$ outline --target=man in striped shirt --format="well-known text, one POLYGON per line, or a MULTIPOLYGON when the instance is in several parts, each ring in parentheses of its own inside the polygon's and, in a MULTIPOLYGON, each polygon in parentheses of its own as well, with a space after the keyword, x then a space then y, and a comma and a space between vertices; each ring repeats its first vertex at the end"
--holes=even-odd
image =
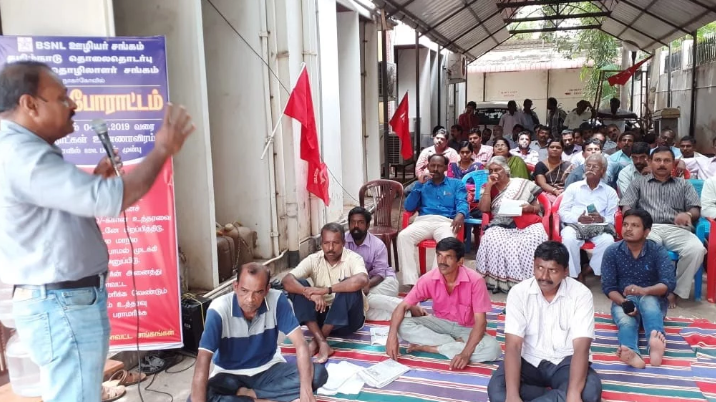
POLYGON ((687 299, 689 296, 694 275, 703 261, 705 250, 702 243, 694 234, 694 224, 700 217, 700 202, 699 197, 693 186, 682 178, 672 177, 671 173, 674 166, 674 152, 667 146, 661 146, 656 148, 649 158, 651 174, 635 177, 620 202, 624 212, 632 208, 644 209, 652 216, 654 224, 648 238, 680 255, 676 267, 676 289, 668 296, 670 309, 676 306, 676 296, 687 299))

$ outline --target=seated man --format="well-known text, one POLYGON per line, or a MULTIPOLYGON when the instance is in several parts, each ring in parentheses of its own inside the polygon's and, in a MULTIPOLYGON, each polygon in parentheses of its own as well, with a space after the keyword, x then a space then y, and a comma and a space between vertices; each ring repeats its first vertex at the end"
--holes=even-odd
POLYGON ((652 226, 652 218, 645 210, 631 209, 624 214, 622 233, 624 239, 610 246, 606 251, 603 261, 602 290, 612 302, 611 314, 618 329, 619 348, 617 354, 621 361, 636 368, 645 368, 645 362, 641 357, 638 345, 638 334, 641 323, 649 339, 647 349, 652 367, 661 365, 666 345, 664 322, 667 310, 667 303, 666 295, 674 289, 676 282, 673 267, 666 249, 647 238, 652 226))
POLYGON ((442 354, 451 360, 449 368, 461 370, 470 362, 496 361, 502 352, 497 341, 486 333, 486 313, 491 310, 491 303, 484 279, 474 270, 463 266, 465 249, 462 242, 454 238, 446 238, 437 243, 436 252, 439 265, 418 280, 417 284, 395 310, 392 316, 386 347, 386 354, 396 361, 399 354, 398 335, 411 344, 406 352, 419 351, 442 354), (427 315, 419 317, 404 318, 406 312, 413 306, 432 298, 434 316, 427 315))
MULTIPOLYGON (((686 136, 682 138, 680 142, 680 148, 682 152, 682 160, 685 164, 685 166, 690 172, 692 179, 697 179, 706 180, 716 176, 716 157, 708 157, 693 151, 696 143, 695 138, 686 136)), ((714 138, 712 142, 712 149, 716 151, 716 138, 714 138)))
POLYGON ((324 363, 333 352, 326 339, 330 334, 343 335, 352 333, 363 327, 368 304, 361 290, 370 283, 363 259, 356 253, 344 248, 345 238, 343 227, 336 223, 327 223, 321 230, 321 250, 308 256, 283 278, 282 283, 292 302, 297 319, 302 325, 306 325, 313 336, 308 346, 311 357, 318 352, 317 363, 324 363), (312 286, 306 279, 311 278, 312 286))
POLYGON ((672 251, 678 253, 679 257, 676 267, 676 286, 673 293, 669 295, 670 309, 676 306, 676 296, 683 298, 689 297, 694 275, 703 261, 705 250, 701 242, 693 232, 694 224, 700 217, 700 200, 693 186, 684 179, 671 177, 674 163, 674 155, 670 148, 663 146, 656 148, 649 158, 651 174, 634 178, 620 202, 625 212, 631 208, 645 209, 652 217, 654 224, 649 234, 650 239, 672 251))
POLYGON ((588 157, 584 165, 586 179, 578 182, 567 188, 563 194, 559 209, 560 220, 564 225, 561 230, 562 242, 567 247, 570 257, 569 263, 570 277, 577 277, 583 282, 584 276, 580 268, 580 249, 587 239, 594 244, 593 255, 586 273, 591 269, 595 275, 600 276, 603 253, 613 242, 616 234, 614 217, 617 210, 619 201, 616 191, 600 180, 606 172, 607 158, 600 154, 593 154, 588 157))
POLYGON ((701 202, 702 206, 701 211, 701 215, 707 218, 716 218, 716 177, 712 177, 704 181, 701 197, 701 202))
MULTIPOLYGON (((464 220, 469 211, 468 207, 466 185, 460 180, 446 177, 445 172, 448 161, 446 157, 439 155, 432 155, 429 160, 429 170, 431 177, 418 181, 413 189, 406 199, 404 207, 406 211, 413 212, 417 210, 419 215, 414 222, 400 232, 397 238, 401 280, 401 284, 412 286, 417 282, 419 274, 416 245, 421 241, 432 238, 439 241, 447 237, 454 237, 456 232, 463 229, 464 220)), ((434 262, 432 267, 437 266, 434 262)))
POLYGON ((219 297, 212 302, 206 314, 205 327, 199 345, 189 402, 252 401, 256 399, 279 401, 316 401, 313 392, 325 384, 329 376, 323 365, 313 364, 300 326, 288 301, 281 291, 270 289, 270 274, 267 268, 257 263, 248 263, 240 267, 233 285, 233 292, 219 297), (287 363, 277 345, 279 331, 285 334, 296 348, 296 363, 287 363), (210 375, 210 366, 213 358, 214 366, 210 375))
POLYGON ((601 400, 602 385, 597 373, 590 367, 589 354, 595 326, 593 301, 591 290, 569 276, 568 264, 569 256, 568 251, 562 244, 548 240, 535 250, 534 277, 523 281, 512 288, 507 296, 505 326, 505 350, 504 361, 493 375, 488 385, 489 401, 496 402, 529 400, 550 401, 573 401, 596 402, 601 400))
POLYGON ((643 176, 651 172, 648 163, 648 158, 650 154, 650 150, 649 145, 645 142, 636 142, 632 147, 631 155, 630 156, 632 163, 626 166, 619 172, 617 182, 617 187, 621 195, 625 194, 634 177, 643 176))
POLYGON ((493 154, 493 148, 490 146, 482 144, 481 135, 478 129, 470 133, 469 134, 469 141, 473 148, 473 160, 480 163, 485 164, 490 160, 493 154))
POLYGON ((345 234, 345 248, 355 252, 363 258, 370 282, 362 289, 367 298, 369 308, 366 314, 366 319, 373 321, 389 321, 393 312, 403 299, 398 298, 399 284, 392 268, 388 266, 388 249, 382 241, 368 231, 372 216, 369 211, 361 207, 355 207, 348 214, 349 232, 345 234))
POLYGON ((441 127, 433 131, 433 141, 434 145, 426 148, 422 150, 415 164, 415 177, 419 180, 429 175, 428 163, 431 156, 436 154, 443 155, 449 159, 449 162, 459 162, 460 158, 458 152, 448 146, 448 142, 447 131, 441 127))

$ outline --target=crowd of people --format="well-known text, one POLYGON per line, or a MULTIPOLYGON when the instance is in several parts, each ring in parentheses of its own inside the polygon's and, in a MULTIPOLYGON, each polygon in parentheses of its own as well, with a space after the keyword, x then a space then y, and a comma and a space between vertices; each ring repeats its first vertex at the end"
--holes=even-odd
POLYGON ((550 99, 548 126, 540 125, 528 99, 522 112, 511 101, 508 112, 491 131, 474 129, 475 116, 462 116, 450 131, 436 126, 433 146, 424 149, 416 161, 416 182, 407 188, 404 209, 419 215, 397 234, 399 273, 389 266, 387 245, 369 232, 372 214, 360 206, 349 211, 347 233, 340 224, 328 223, 321 231, 321 249, 300 262, 281 282, 284 293, 270 287, 268 271, 255 264, 241 268, 234 283, 234 291, 211 304, 198 357, 192 392, 196 400, 219 401, 222 395, 283 401, 306 399, 328 379, 324 364, 334 352, 327 339, 357 332, 367 320, 391 321, 385 351, 394 360, 401 354, 399 338, 409 344, 403 353, 428 352, 446 356, 451 370, 460 370, 470 363, 502 360, 488 385, 489 400, 598 401, 601 397, 601 379, 590 366, 590 346, 595 333, 593 293, 583 284, 588 274, 600 277, 603 294, 612 301, 611 315, 618 328, 618 359, 633 367, 660 366, 666 347, 664 320, 668 307, 689 296, 694 275, 704 259, 705 247, 694 234, 694 225, 702 213, 716 212, 716 177, 707 179, 702 199, 682 174, 706 178, 713 160, 694 151, 695 139, 682 137, 680 153, 676 156, 674 131, 668 130, 656 135, 622 130, 615 116, 625 114, 614 101, 608 110, 596 111, 584 100, 570 114, 562 113, 550 99), (486 333, 488 312, 492 311, 490 292, 507 292, 504 356, 496 339, 486 333), (465 248, 460 238, 468 218, 483 218, 483 228, 476 254, 476 270, 465 266, 465 248), (436 254, 430 270, 421 276, 417 260, 417 244, 429 238, 437 241, 436 254), (296 348, 296 363, 286 363, 274 341, 278 331, 285 332, 296 348), (462 180, 475 171, 485 171, 485 184, 462 180), (638 348, 639 325, 644 326, 647 349, 638 348), (610 124, 594 128, 589 121, 599 117, 610 124), (298 325, 306 325, 312 339, 307 343, 298 325), (419 303, 432 299, 430 315, 419 303), (674 266, 667 251, 677 252, 679 259, 674 266), (400 285, 410 290, 403 299, 398 296, 400 285), (581 250, 587 242, 591 247, 591 259, 581 250), (214 372, 208 372, 213 357, 214 372))

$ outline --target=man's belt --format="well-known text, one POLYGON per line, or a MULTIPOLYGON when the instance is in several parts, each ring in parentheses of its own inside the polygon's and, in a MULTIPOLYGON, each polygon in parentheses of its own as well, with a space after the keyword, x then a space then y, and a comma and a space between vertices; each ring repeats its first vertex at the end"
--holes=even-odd
POLYGON ((92 275, 77 280, 71 281, 65 281, 53 283, 42 285, 16 285, 15 288, 30 288, 34 289, 39 287, 44 286, 46 290, 58 290, 73 289, 89 287, 100 287, 100 275, 92 275))

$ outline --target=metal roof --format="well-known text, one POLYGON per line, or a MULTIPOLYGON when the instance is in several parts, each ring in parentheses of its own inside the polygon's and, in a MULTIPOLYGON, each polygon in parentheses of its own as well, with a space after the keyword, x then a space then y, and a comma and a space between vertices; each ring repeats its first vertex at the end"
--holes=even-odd
MULTIPOLYGON (((511 37, 507 27, 510 21, 521 7, 529 5, 562 5, 580 2, 573 0, 371 0, 379 8, 384 8, 389 16, 402 21, 433 41, 453 52, 464 54, 471 62, 493 49, 511 37)), ((589 2, 602 9, 603 17, 592 17, 595 24, 581 27, 599 29, 642 50, 649 50, 666 45, 671 41, 688 34, 716 19, 716 0, 593 0, 589 2)))

